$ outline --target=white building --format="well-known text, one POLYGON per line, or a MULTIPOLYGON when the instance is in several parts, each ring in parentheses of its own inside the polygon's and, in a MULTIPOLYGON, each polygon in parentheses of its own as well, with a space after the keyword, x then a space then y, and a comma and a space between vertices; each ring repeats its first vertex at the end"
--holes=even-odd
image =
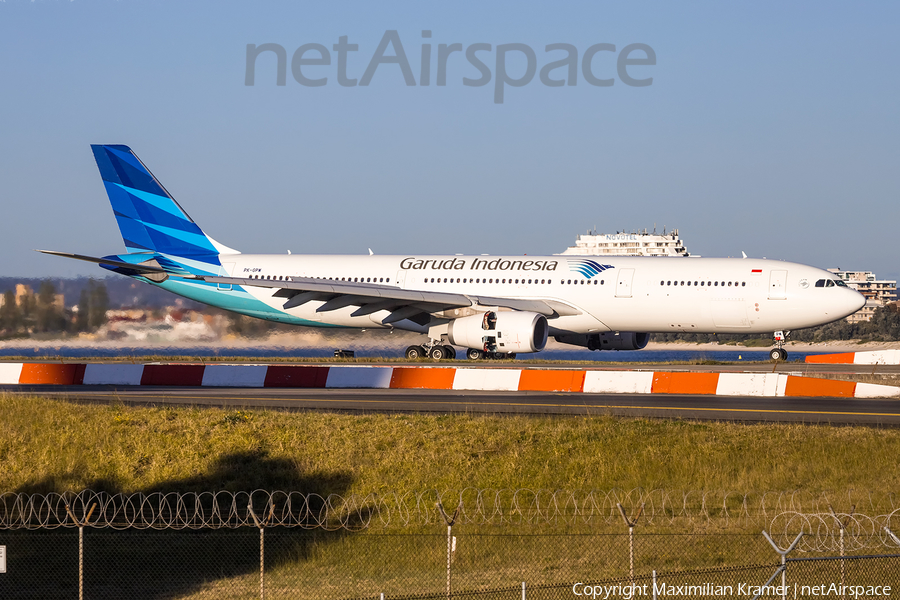
POLYGON ((576 245, 567 248, 561 255, 600 255, 623 256, 689 256, 676 228, 669 233, 657 234, 656 232, 648 233, 646 229, 642 232, 607 234, 597 234, 596 232, 579 235, 576 241, 576 245))
POLYGON ((865 306, 859 311, 846 318, 848 322, 870 321, 876 309, 897 300, 897 282, 893 280, 878 280, 873 272, 865 271, 843 271, 838 268, 831 268, 827 270, 834 274, 847 283, 847 286, 856 289, 866 297, 867 301, 865 306))

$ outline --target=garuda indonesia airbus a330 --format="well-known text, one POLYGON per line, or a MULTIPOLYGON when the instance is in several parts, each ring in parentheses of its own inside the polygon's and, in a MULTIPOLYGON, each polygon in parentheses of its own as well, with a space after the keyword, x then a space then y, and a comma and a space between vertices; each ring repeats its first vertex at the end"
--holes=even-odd
POLYGON ((494 256, 265 255, 243 254, 219 243, 204 233, 126 145, 93 145, 93 152, 128 253, 99 258, 49 251, 44 252, 98 263, 103 268, 155 285, 179 295, 240 314, 297 325, 322 327, 395 328, 422 333, 428 341, 406 349, 407 357, 455 358, 455 346, 465 348, 468 358, 499 358, 543 350, 550 335, 559 342, 599 350, 633 350, 645 347, 652 332, 737 333, 775 332, 771 358, 785 360, 784 337, 790 330, 828 323, 852 314, 866 304, 863 296, 827 271, 795 263, 754 259, 642 257, 494 256))

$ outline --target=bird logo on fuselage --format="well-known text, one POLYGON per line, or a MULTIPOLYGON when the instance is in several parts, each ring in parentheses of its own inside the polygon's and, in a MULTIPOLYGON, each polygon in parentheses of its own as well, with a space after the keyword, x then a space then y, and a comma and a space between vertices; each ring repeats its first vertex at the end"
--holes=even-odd
POLYGON ((594 260, 590 259, 566 259, 569 265, 570 271, 577 272, 581 274, 588 279, 592 278, 606 270, 615 268, 614 266, 606 264, 601 264, 594 260))

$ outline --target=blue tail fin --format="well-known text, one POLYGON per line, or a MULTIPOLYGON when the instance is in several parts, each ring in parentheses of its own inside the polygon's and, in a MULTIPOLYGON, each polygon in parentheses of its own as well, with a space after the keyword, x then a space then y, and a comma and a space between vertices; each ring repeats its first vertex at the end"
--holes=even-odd
POLYGON ((222 252, 236 252, 217 243, 205 234, 150 172, 129 147, 122 145, 91 145, 94 155, 128 253, 156 252, 213 263, 215 256, 222 252))

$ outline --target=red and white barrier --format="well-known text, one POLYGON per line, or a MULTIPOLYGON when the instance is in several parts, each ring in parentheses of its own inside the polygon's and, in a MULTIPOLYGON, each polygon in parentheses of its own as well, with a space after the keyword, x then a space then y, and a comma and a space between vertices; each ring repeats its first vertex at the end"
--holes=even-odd
POLYGON ((849 364, 872 365, 882 364, 887 365, 895 365, 900 364, 900 350, 890 349, 889 350, 858 352, 814 355, 808 355, 805 360, 808 363, 833 364, 849 364))
POLYGON ((815 378, 776 373, 711 373, 550 369, 476 368, 437 366, 410 367, 358 366, 152 364, 116 364, 0 363, 0 385, 96 385, 127 386, 333 388, 472 390, 477 391, 542 391, 626 394, 701 394, 722 396, 874 398, 900 396, 900 387, 815 378))

